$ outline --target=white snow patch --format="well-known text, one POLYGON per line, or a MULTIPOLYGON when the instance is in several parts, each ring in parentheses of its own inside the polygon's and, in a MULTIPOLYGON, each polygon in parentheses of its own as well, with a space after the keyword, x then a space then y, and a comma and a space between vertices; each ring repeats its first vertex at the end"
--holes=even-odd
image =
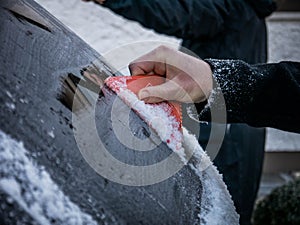
POLYGON ((72 202, 70 200, 60 189, 57 184, 53 181, 48 173, 43 168, 36 165, 28 158, 28 152, 24 147, 22 143, 19 143, 4 133, 0 129, 0 172, 1 176, 0 181, 0 189, 6 193, 35 220, 40 224, 47 225, 54 221, 58 224, 72 225, 73 224, 97 224, 92 218, 91 216, 81 211, 79 207, 72 202))
POLYGON ((203 190, 202 195, 200 208, 200 212, 199 216, 201 224, 206 225, 226 225, 230 224, 232 225, 239 224, 239 216, 236 212, 233 202, 226 186, 223 180, 216 167, 212 163, 209 157, 200 146, 196 137, 188 132, 184 127, 183 132, 184 141, 183 146, 186 152, 193 153, 193 157, 191 159, 188 164, 195 172, 198 176, 201 181, 203 190))
POLYGON ((129 107, 136 111, 157 133, 163 142, 165 142, 171 150, 178 154, 182 161, 186 164, 187 162, 185 156, 184 150, 182 147, 182 134, 180 130, 176 129, 176 127, 179 127, 179 123, 174 116, 170 116, 170 112, 168 112, 163 109, 168 107, 157 107, 156 105, 146 104, 142 101, 140 101, 134 93, 127 89, 119 92, 117 95, 127 103, 129 107))

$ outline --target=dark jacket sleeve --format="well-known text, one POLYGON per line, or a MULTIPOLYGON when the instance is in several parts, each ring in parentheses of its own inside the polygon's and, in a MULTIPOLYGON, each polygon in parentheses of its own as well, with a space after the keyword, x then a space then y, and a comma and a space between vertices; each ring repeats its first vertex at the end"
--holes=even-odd
POLYGON ((204 38, 211 37, 222 31, 225 16, 228 12, 227 6, 224 1, 191 0, 107 0, 104 4, 104 6, 109 8, 116 13, 125 17, 125 18, 137 21, 147 28, 151 28, 160 33, 161 33, 187 39, 190 38, 204 38))
POLYGON ((227 111, 227 123, 246 123, 253 126, 262 127, 271 127, 300 133, 300 62, 283 62, 275 64, 264 64, 250 65, 242 61, 232 60, 205 60, 210 64, 213 71, 213 76, 215 80, 215 86, 210 97, 207 104, 200 114, 200 120, 210 120, 211 117, 210 112, 215 112, 227 111))

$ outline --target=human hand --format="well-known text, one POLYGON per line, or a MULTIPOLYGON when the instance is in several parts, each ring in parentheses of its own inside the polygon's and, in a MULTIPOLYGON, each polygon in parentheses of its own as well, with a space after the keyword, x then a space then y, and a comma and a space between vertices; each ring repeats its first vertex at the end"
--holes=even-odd
POLYGON ((161 46, 132 62, 129 67, 132 76, 145 74, 151 76, 151 74, 162 76, 166 78, 166 82, 160 85, 146 87, 140 90, 138 94, 139 99, 143 100, 148 103, 154 103, 166 100, 173 100, 186 103, 201 102, 208 98, 211 92, 213 84, 212 77, 212 72, 210 66, 204 61, 165 46, 161 46))

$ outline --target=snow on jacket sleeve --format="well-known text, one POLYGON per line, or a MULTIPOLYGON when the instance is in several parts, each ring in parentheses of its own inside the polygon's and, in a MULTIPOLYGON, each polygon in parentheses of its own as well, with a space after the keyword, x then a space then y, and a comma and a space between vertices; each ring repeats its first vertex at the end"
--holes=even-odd
POLYGON ((296 132, 300 133, 300 62, 283 62, 275 64, 262 64, 250 65, 242 61, 234 60, 205 60, 210 64, 213 71, 213 76, 215 80, 215 86, 210 97, 207 104, 200 114, 200 120, 210 120, 210 111, 220 112, 226 108, 228 123, 246 123, 253 126, 264 127, 272 127, 284 130, 296 132), (222 95, 224 96, 225 104, 222 100, 222 95))
POLYGON ((144 26, 155 30, 160 33, 171 35, 181 38, 206 38, 211 37, 223 30, 224 17, 228 12, 225 4, 223 0, 219 1, 195 0, 107 0, 103 5, 109 8, 116 13, 121 15, 128 19, 137 21, 144 26))

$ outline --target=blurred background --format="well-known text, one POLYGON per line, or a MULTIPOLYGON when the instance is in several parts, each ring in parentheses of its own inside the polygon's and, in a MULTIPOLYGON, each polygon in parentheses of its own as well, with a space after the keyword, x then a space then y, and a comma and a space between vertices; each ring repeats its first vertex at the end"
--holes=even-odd
MULTIPOLYGON (((123 18, 100 6, 97 6, 92 3, 86 3, 79 0, 70 0, 66 1, 60 0, 35 0, 40 4, 78 35, 102 55, 109 55, 109 52, 120 46, 141 41, 155 41, 171 43, 176 46, 179 46, 181 40, 156 33, 154 31, 144 28, 136 22, 133 22, 123 18)), ((300 176, 300 135, 268 128, 267 133, 265 149, 265 159, 263 173, 258 198, 260 198, 271 192, 274 188, 279 186, 300 176)), ((277 12, 273 13, 267 20, 267 24, 269 45, 269 62, 277 62, 285 60, 289 60, 300 61, 300 0, 278 0, 279 6, 277 12)), ((149 51, 160 43, 157 43, 144 48, 144 53, 149 51)))

